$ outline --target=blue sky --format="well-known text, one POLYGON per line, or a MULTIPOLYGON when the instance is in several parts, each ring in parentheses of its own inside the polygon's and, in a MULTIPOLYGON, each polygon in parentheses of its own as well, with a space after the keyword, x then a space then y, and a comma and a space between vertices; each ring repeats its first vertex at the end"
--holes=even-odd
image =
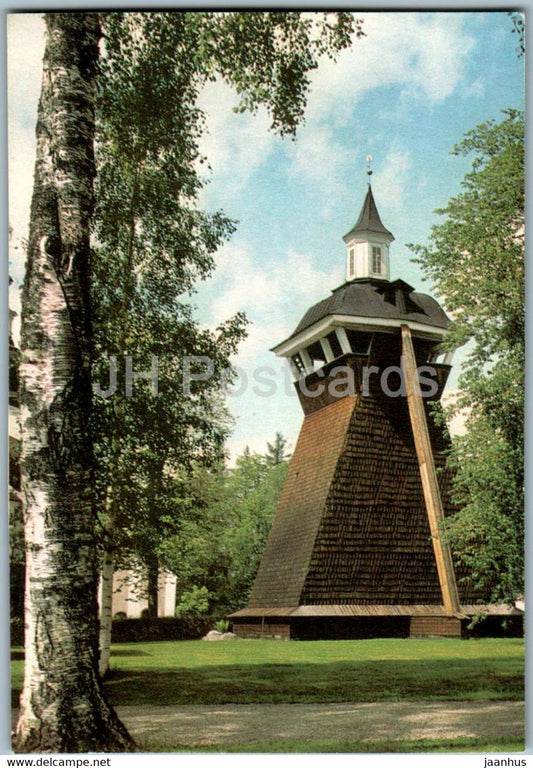
MULTIPOLYGON (((432 212, 457 193, 470 161, 449 154, 464 133, 489 118, 498 119, 503 108, 524 106, 524 62, 516 56, 516 39, 507 12, 470 11, 466 12, 390 12, 359 13, 367 36, 342 53, 335 64, 326 60, 313 77, 305 125, 298 131, 297 142, 268 133, 269 118, 262 112, 254 116, 232 113, 237 98, 224 84, 210 84, 200 98, 208 117, 209 131, 201 145, 212 166, 210 182, 202 194, 202 204, 211 211, 222 207, 227 215, 239 221, 237 232, 219 254, 217 272, 209 282, 200 286, 195 298, 201 323, 213 326, 237 311, 245 311, 251 321, 250 334, 234 362, 245 371, 250 384, 242 395, 228 399, 237 423, 229 445, 233 456, 247 445, 261 451, 279 430, 294 444, 303 417, 296 397, 286 393, 282 372, 284 365, 268 349, 290 334, 307 308, 345 280, 345 250, 342 237, 354 223, 366 193, 365 156, 373 155, 373 191, 383 222, 396 238, 391 249, 391 278, 401 277, 419 289, 430 291, 405 244, 424 242, 438 217, 432 212), (270 366, 277 393, 267 398, 253 391, 253 374, 260 366, 270 366)), ((34 130, 43 44, 43 24, 39 15, 24 14, 8 18, 9 74, 9 159, 10 221, 14 228, 14 244, 26 235, 34 156, 34 130)), ((13 275, 19 280, 23 272, 20 248, 11 253, 13 275)), ((449 387, 455 387, 460 354, 449 387)))

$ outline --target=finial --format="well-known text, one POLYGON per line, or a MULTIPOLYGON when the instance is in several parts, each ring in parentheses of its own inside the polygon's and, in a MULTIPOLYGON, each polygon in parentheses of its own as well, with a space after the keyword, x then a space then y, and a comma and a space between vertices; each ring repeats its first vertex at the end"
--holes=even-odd
POLYGON ((368 183, 370 186, 371 180, 371 176, 373 172, 371 166, 372 160, 372 156, 367 154, 366 159, 367 168, 366 172, 368 176, 368 183))

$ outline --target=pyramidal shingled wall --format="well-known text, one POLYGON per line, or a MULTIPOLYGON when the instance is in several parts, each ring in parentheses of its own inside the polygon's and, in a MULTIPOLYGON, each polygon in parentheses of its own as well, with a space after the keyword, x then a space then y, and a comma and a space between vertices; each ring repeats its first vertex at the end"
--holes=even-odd
POLYGON ((304 420, 290 464, 271 530, 249 602, 248 607, 286 607, 299 605, 322 516, 342 450, 346 440, 352 414, 357 400, 356 396, 347 396, 307 416, 304 420))
MULTIPOLYGON (((347 396, 305 417, 248 607, 250 608, 294 607, 300 605, 395 605, 438 604, 442 601, 417 461, 405 398, 387 398, 377 393, 368 397, 347 396)), ((449 497, 450 472, 444 470, 447 441, 444 430, 428 420, 445 512, 452 513, 449 497)), ((475 592, 457 573, 461 603, 473 603, 486 597, 475 592)))

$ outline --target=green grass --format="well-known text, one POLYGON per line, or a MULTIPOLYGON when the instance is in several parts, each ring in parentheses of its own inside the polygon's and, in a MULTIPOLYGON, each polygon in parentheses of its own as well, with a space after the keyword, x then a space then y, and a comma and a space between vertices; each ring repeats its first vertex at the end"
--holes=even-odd
MULTIPOLYGON (((117 644, 113 646, 110 676, 105 683, 112 705, 152 705, 258 703, 364 702, 388 700, 496 700, 500 699, 521 700, 524 694, 524 643, 522 639, 482 639, 470 641, 447 639, 407 640, 384 639, 380 640, 292 642, 244 640, 225 643, 194 641, 117 644)), ((22 681, 22 659, 13 661, 13 684, 15 703, 22 681)))
POLYGON ((381 753, 463 753, 509 753, 522 752, 525 748, 524 741, 515 740, 511 741, 459 737, 455 739, 437 740, 423 739, 415 741, 403 740, 350 740, 344 741, 322 740, 303 742, 259 742, 251 744, 231 744, 222 748, 218 745, 191 748, 173 744, 169 741, 155 739, 140 745, 141 749, 148 752, 236 753, 381 753))
MULTIPOLYGON (((115 644, 112 649, 111 672, 105 684, 111 703, 116 706, 132 705, 145 706, 191 704, 262 703, 363 702, 391 700, 522 700, 524 693, 524 643, 522 639, 484 639, 464 641, 448 639, 407 640, 385 639, 378 640, 294 642, 264 641, 240 641, 224 643, 209 643, 200 641, 115 644)), ((330 740, 237 743, 190 748, 176 743, 171 734, 157 733, 139 745, 143 751, 160 752, 344 753, 475 752, 521 752, 525 744, 519 739, 463 738, 410 741, 406 740, 330 740)), ((17 706, 23 673, 23 650, 17 647, 12 654, 13 705, 17 706)))
POLYGON ((523 699, 523 641, 514 639, 467 641, 445 639, 439 640, 391 640, 315 642, 241 641, 230 643, 183 642, 179 643, 152 643, 114 646, 112 658, 112 672, 106 686, 113 704, 178 704, 356 702, 414 699, 523 699))

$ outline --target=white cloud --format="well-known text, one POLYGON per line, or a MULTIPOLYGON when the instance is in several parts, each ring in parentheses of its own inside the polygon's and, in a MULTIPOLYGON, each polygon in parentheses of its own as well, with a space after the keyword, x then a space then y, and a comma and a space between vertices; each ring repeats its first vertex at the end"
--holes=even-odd
POLYGON ((283 148, 290 163, 288 173, 290 177, 304 179, 312 184, 321 191, 321 210, 316 212, 324 218, 328 218, 334 209, 339 199, 345 193, 345 186, 343 182, 343 170, 348 164, 353 151, 349 147, 343 146, 336 141, 332 127, 324 122, 301 129, 296 142, 286 143, 283 148))
POLYGON ((387 207, 396 214, 400 214, 403 210, 407 190, 410 179, 409 173, 412 165, 411 156, 409 152, 400 148, 398 144, 394 143, 380 165, 379 172, 372 176, 372 185, 379 199, 387 202, 387 207))
POLYGON ((469 84, 465 84, 464 91, 465 96, 473 98, 478 98, 482 97, 485 93, 486 89, 485 84, 482 79, 478 78, 469 84))
POLYGON ((464 67, 468 55, 474 46, 474 40, 465 33, 462 28, 464 18, 463 14, 445 14, 431 15, 427 21, 422 25, 421 34, 422 41, 419 48, 415 83, 425 93, 431 102, 439 102, 450 96, 463 81, 464 67))
MULTIPOLYGON (((297 143, 285 145, 285 153, 290 163, 288 175, 307 181, 321 191, 322 205, 321 216, 327 218, 346 187, 345 170, 354 154, 366 154, 374 140, 379 140, 382 148, 388 145, 388 136, 377 134, 386 125, 394 122, 398 114, 408 116, 412 100, 424 100, 430 107, 449 97, 462 83, 465 64, 474 42, 463 30, 463 14, 397 13, 367 14, 364 19, 365 38, 355 40, 352 46, 340 54, 336 62, 324 59, 313 75, 306 113, 306 124, 300 128, 297 143), (359 135, 357 123, 359 114, 365 109, 363 98, 373 90, 399 85, 391 99, 389 119, 384 119, 370 139, 359 135), (350 142, 338 132, 349 125, 355 137, 350 142)), ((386 192, 400 211, 405 187, 405 174, 410 165, 409 155, 393 144, 389 150, 380 173, 374 176, 377 190, 386 192)))
POLYGON ((391 13, 365 14, 363 28, 367 37, 356 40, 351 47, 340 54, 336 63, 325 59, 314 75, 307 113, 308 122, 331 120, 340 125, 351 120, 355 105, 369 92, 377 88, 400 85, 415 98, 426 98, 430 104, 439 102, 451 95, 461 82, 465 63, 475 41, 463 31, 463 14, 423 13, 419 14, 395 12, 391 13))
POLYGON ((229 243, 221 250, 217 259, 217 271, 209 286, 215 297, 208 306, 208 325, 212 327, 238 311, 245 311, 251 322, 248 338, 241 346, 236 361, 237 365, 248 366, 257 362, 267 354, 271 364, 276 364, 267 353, 270 348, 292 332, 299 312, 303 314, 314 302, 321 300, 331 287, 342 282, 343 278, 344 263, 341 259, 335 272, 325 271, 315 266, 310 256, 290 250, 283 261, 269 261, 260 269, 246 244, 229 243))
POLYGON ((268 157, 277 138, 269 131, 270 119, 265 109, 261 109, 255 114, 233 112, 233 108, 238 104, 238 98, 232 88, 221 81, 208 83, 202 91, 198 100, 198 105, 206 114, 207 129, 200 139, 200 150, 207 158, 217 176, 223 177, 226 194, 230 196, 240 191, 247 183, 252 174, 268 157))
MULTIPOLYGON (((398 109, 408 112, 411 100, 425 100, 429 107, 446 99, 461 85, 466 61, 475 41, 463 30, 464 15, 459 13, 371 13, 364 16, 365 37, 357 40, 333 62, 325 57, 310 79, 312 83, 306 111, 306 123, 299 128, 297 143, 285 142, 282 148, 289 162, 288 176, 304 179, 321 190, 324 203, 320 214, 327 218, 346 183, 342 174, 354 152, 364 152, 367 148, 357 146, 357 117, 362 99, 373 90, 399 85, 401 90, 395 94, 396 103, 391 103, 391 113, 398 109), (339 140, 336 131, 348 125, 353 126, 354 138, 351 146, 339 140)), ((250 177, 269 157, 279 139, 267 130, 270 122, 265 109, 254 116, 232 113, 238 98, 229 86, 221 82, 209 83, 200 96, 199 106, 206 111, 209 131, 201 140, 201 148, 211 162, 215 176, 224 184, 225 193, 230 197, 244 188, 250 177)))
POLYGON ((40 14, 7 14, 8 65, 8 152, 9 174, 9 218, 15 232, 15 236, 27 238, 27 233, 35 157, 35 127, 41 79, 45 26, 40 14))

